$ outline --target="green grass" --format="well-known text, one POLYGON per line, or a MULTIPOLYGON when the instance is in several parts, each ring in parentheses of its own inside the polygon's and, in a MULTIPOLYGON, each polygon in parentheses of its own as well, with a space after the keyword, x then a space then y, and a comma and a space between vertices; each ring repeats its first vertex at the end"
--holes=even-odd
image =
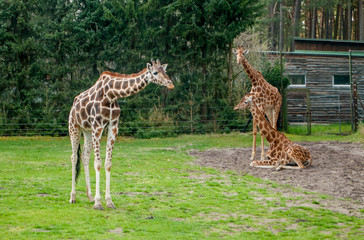
MULTIPOLYGON (((300 203, 297 199, 284 196, 274 189, 290 189, 290 186, 283 186, 246 175, 242 176, 232 171, 224 172, 191 164, 194 158, 187 154, 187 150, 232 147, 247 147, 251 145, 252 138, 250 134, 234 134, 224 135, 187 135, 174 138, 141 140, 129 138, 119 138, 114 147, 111 189, 112 197, 117 209, 100 211, 93 210, 85 194, 84 174, 81 174, 77 187, 77 204, 68 204, 71 182, 70 158, 71 152, 69 138, 27 137, 0 137, 0 239, 203 239, 336 239, 340 238, 355 239, 362 237, 364 222, 363 218, 353 217, 333 212, 323 208, 312 208, 300 203), (297 200, 297 204, 292 207, 288 203, 297 200)), ((323 140, 358 141, 363 138, 360 133, 348 136, 338 136, 332 135, 310 136, 288 135, 293 141, 319 141, 323 140)), ((101 172, 101 190, 105 189, 105 173, 101 172)), ((93 167, 91 167, 92 191, 95 181, 93 167)), ((320 202, 316 195, 310 202, 318 206, 320 202)), ((308 199, 315 194, 307 193, 308 199)))
MULTIPOLYGON (((311 134, 314 135, 332 134, 347 135, 352 133, 351 124, 346 122, 345 123, 339 124, 329 124, 325 125, 319 124, 312 124, 311 127, 311 134)), ((288 128, 288 133, 295 134, 300 134, 300 135, 308 133, 307 129, 307 125, 289 125, 288 128)))

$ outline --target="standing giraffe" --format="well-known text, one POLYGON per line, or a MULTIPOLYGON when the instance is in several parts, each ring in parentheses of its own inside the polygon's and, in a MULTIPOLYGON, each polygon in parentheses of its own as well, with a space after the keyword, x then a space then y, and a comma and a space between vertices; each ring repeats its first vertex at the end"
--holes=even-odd
MULTIPOLYGON (((268 83, 260 72, 252 67, 247 60, 244 55, 248 51, 244 51, 243 47, 241 46, 232 50, 237 57, 237 63, 241 63, 247 73, 252 84, 252 88, 249 94, 253 94, 255 97, 255 101, 260 111, 264 113, 268 118, 270 123, 274 129, 277 129, 277 122, 282 102, 282 98, 277 88, 268 83)), ((251 161, 255 160, 256 148, 257 123, 253 115, 253 144, 251 161)), ((261 160, 264 160, 265 156, 264 151, 264 138, 261 133, 261 160)))
POLYGON ((269 143, 269 149, 267 155, 268 160, 259 161, 255 161, 251 162, 250 166, 270 168, 274 167, 278 170, 285 168, 301 169, 311 165, 312 161, 311 155, 309 151, 303 147, 293 142, 287 138, 284 134, 279 132, 270 125, 266 119, 264 114, 260 111, 258 107, 255 103, 255 94, 248 94, 243 97, 241 101, 233 110, 250 109, 257 123, 261 133, 267 140, 269 143), (287 166, 287 164, 291 162, 292 159, 298 166, 287 166))
POLYGON ((81 157, 84 167, 87 195, 90 201, 95 201, 94 209, 102 210, 99 182, 100 182, 100 171, 102 163, 100 156, 100 142, 103 130, 108 126, 105 166, 106 178, 106 190, 105 199, 107 203, 106 207, 111 208, 115 208, 110 196, 110 179, 111 163, 113 146, 117 138, 120 109, 117 99, 130 96, 145 88, 151 82, 173 89, 174 85, 166 73, 167 64, 161 65, 158 59, 156 63, 153 59, 151 64, 147 62, 147 68, 135 74, 127 75, 117 73, 103 72, 95 84, 90 88, 83 92, 75 98, 69 116, 69 131, 72 147, 72 154, 71 158, 72 164, 72 187, 70 203, 75 203, 76 199, 76 195, 75 186, 79 171, 80 161, 79 157, 81 132, 84 134, 84 144, 81 157), (96 176, 96 193, 94 199, 91 192, 89 170, 89 162, 92 146, 95 154, 94 165, 96 176))

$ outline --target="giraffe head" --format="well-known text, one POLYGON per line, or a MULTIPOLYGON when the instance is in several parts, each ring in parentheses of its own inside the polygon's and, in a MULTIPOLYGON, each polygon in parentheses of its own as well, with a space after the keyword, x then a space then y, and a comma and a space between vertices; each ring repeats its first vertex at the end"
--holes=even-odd
POLYGON ((155 83, 162 86, 166 86, 168 89, 172 89, 175 87, 174 86, 168 75, 166 73, 166 69, 168 64, 163 64, 162 66, 159 60, 156 61, 156 63, 153 59, 151 60, 152 64, 148 63, 147 64, 147 70, 148 68, 147 75, 148 81, 155 83))
POLYGON ((233 53, 236 55, 237 59, 237 63, 239 63, 242 59, 244 55, 249 53, 249 50, 244 50, 243 46, 239 46, 233 49, 233 53))
POLYGON ((241 100, 240 103, 235 106, 234 108, 235 112, 236 110, 251 109, 251 107, 253 103, 253 95, 249 93, 250 94, 245 95, 241 100))

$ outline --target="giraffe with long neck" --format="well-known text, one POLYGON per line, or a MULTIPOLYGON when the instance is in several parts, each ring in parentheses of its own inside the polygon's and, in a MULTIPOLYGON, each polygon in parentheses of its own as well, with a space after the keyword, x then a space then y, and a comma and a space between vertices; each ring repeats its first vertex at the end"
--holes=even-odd
POLYGON ((265 137, 269 144, 269 149, 267 153, 267 160, 255 161, 251 162, 250 166, 261 167, 267 167, 271 168, 275 167, 279 170, 285 168, 301 169, 311 165, 312 161, 311 155, 309 151, 305 148, 295 143, 290 140, 283 134, 274 129, 266 119, 264 114, 259 109, 255 102, 255 96, 252 94, 248 94, 243 97, 241 101, 233 110, 251 109, 250 110, 256 120, 261 133, 265 137), (292 159, 298 166, 287 166, 291 161, 292 159))
MULTIPOLYGON (((248 52, 241 46, 233 50, 233 51, 237 58, 237 62, 242 64, 252 84, 251 92, 249 93, 255 95, 256 103, 260 111, 264 113, 268 117, 269 121, 273 128, 277 129, 277 122, 280 110, 282 103, 282 98, 277 88, 268 83, 264 78, 261 72, 252 67, 244 55, 248 52)), ((255 160, 256 148, 257 122, 253 115, 253 146, 252 150, 251 161, 255 160)), ((264 151, 264 138, 261 133, 261 160, 264 160, 265 156, 264 151)))
POLYGON ((105 165, 106 179, 106 189, 105 198, 108 208, 116 208, 111 199, 110 188, 110 176, 112 155, 113 147, 117 137, 120 112, 120 108, 117 99, 127 97, 135 94, 143 89, 150 83, 154 83, 160 85, 165 86, 169 89, 173 89, 174 85, 166 73, 167 64, 162 65, 158 59, 156 63, 153 59, 151 64, 147 62, 147 67, 138 73, 129 75, 109 72, 103 72, 93 86, 75 97, 69 116, 69 132, 72 148, 71 163, 72 161, 72 186, 70 203, 76 203, 76 192, 75 188, 76 182, 79 172, 80 161, 79 157, 81 133, 83 132, 84 138, 84 144, 81 157, 85 172, 87 196, 91 202, 95 200, 94 209, 103 210, 101 202, 100 191, 100 172, 102 163, 100 155, 100 142, 103 131, 107 128, 107 141, 105 165), (89 168, 89 161, 92 147, 94 151, 94 166, 96 174, 96 188, 95 199, 92 195, 90 183, 89 168))

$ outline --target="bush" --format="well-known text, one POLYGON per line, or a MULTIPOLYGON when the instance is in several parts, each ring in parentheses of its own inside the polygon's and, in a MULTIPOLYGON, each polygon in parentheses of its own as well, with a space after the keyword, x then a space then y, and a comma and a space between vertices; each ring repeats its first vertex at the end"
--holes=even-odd
POLYGON ((141 125, 138 129, 137 133, 134 135, 138 138, 150 138, 165 137, 169 137, 176 136, 176 132, 173 119, 167 115, 161 107, 158 107, 154 106, 149 115, 148 119, 142 119, 141 121, 141 125))

